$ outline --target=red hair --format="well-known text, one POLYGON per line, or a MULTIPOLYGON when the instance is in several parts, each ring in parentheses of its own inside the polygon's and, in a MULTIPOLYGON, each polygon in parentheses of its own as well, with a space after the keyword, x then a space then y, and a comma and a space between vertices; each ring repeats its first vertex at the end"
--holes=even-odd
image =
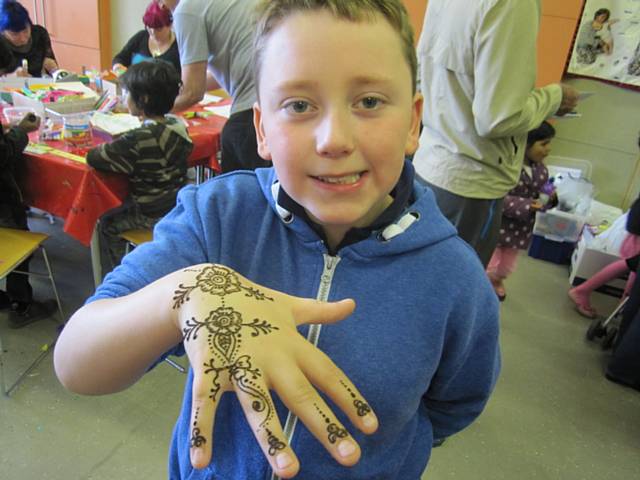
POLYGON ((143 16, 143 22, 146 27, 153 28, 159 28, 171 26, 173 18, 169 9, 160 4, 155 0, 148 5, 143 16))

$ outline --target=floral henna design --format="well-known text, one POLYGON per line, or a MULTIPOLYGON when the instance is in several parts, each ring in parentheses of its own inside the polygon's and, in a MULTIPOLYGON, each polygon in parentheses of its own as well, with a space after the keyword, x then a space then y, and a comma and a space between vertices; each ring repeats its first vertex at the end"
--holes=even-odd
POLYGON ((335 444, 338 438, 344 438, 348 436, 347 430, 341 427, 335 423, 331 421, 329 417, 319 408, 317 404, 313 404, 319 414, 322 416, 327 426, 328 439, 331 444, 335 444))
POLYGON ((258 289, 248 286, 242 284, 238 275, 230 269, 219 265, 212 265, 203 268, 196 278, 196 284, 191 286, 180 284, 178 288, 174 293, 174 309, 178 308, 188 300, 191 292, 197 289, 201 290, 202 292, 223 297, 227 295, 239 292, 244 291, 246 297, 252 297, 258 300, 266 300, 273 301, 273 298, 269 297, 258 289))
POLYGON ((360 417, 364 417, 372 411, 370 406, 365 402, 357 397, 353 391, 344 381, 340 380, 340 384, 348 391, 353 400, 353 404, 356 409, 357 415, 360 417))
POLYGON ((267 440, 269 445, 268 454, 271 456, 275 456, 279 451, 283 450, 287 445, 279 439, 269 429, 265 429, 268 437, 267 440))
POLYGON ((206 443, 206 438, 200 434, 201 432, 197 422, 199 413, 199 409, 197 409, 194 417, 192 433, 190 443, 191 447, 199 448, 206 443))
POLYGON ((210 312, 208 317, 203 322, 199 321, 193 317, 186 322, 186 327, 183 328, 183 337, 184 341, 189 341, 197 339, 198 331, 205 327, 209 334, 209 343, 213 353, 219 353, 228 364, 232 363, 241 340, 241 331, 243 327, 249 327, 252 331, 251 336, 256 337, 261 334, 268 334, 275 330, 279 330, 279 328, 270 324, 266 320, 254 319, 249 323, 244 323, 240 312, 230 307, 220 307, 210 312))
POLYGON ((249 322, 244 322, 241 313, 230 307, 221 306, 210 312, 205 320, 200 321, 192 317, 183 329, 183 337, 185 342, 195 340, 202 329, 206 331, 208 336, 207 341, 212 357, 209 362, 204 364, 205 369, 204 373, 213 375, 210 397, 213 401, 217 401, 221 386, 219 382, 220 374, 229 374, 229 380, 235 384, 238 389, 252 398, 252 408, 255 412, 264 414, 264 418, 260 425, 262 426, 273 417, 274 408, 269 399, 269 394, 255 382, 261 375, 259 369, 253 367, 250 356, 246 355, 238 357, 238 352, 242 343, 242 329, 250 330, 252 337, 268 334, 279 328, 266 321, 255 318, 249 322))

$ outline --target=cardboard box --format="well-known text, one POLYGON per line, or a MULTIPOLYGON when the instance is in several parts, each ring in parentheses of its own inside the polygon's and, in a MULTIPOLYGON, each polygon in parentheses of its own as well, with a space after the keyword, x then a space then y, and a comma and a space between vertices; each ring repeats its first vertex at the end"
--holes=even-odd
MULTIPOLYGON (((578 243, 571 259, 569 282, 571 286, 576 286, 588 279, 603 268, 608 265, 621 259, 618 256, 589 246, 595 237, 586 229, 583 236, 578 243)), ((600 292, 616 296, 621 296, 626 283, 626 278, 619 278, 611 281, 596 290, 600 292)))
POLYGON ((552 209, 545 212, 537 212, 533 232, 534 235, 541 236, 549 240, 575 243, 581 235, 587 217, 552 209))

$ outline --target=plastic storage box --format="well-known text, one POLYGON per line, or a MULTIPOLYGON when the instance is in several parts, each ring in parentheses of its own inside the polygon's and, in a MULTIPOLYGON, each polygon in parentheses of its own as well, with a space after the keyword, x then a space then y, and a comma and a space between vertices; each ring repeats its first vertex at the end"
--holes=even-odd
POLYGON ((8 107, 3 110, 4 116, 8 124, 12 127, 18 125, 23 118, 29 113, 33 113, 37 115, 37 111, 30 107, 8 107))
MULTIPOLYGON (((578 285, 608 265, 620 259, 619 256, 599 249, 593 246, 594 236, 586 229, 572 254, 569 281, 570 285, 574 286, 578 285)), ((620 297, 625 287, 626 279, 622 277, 611 280, 597 289, 599 292, 620 297)))
POLYGON ((546 212, 537 212, 534 226, 533 233, 546 239, 561 242, 566 242, 575 243, 582 232, 587 217, 552 209, 546 212))

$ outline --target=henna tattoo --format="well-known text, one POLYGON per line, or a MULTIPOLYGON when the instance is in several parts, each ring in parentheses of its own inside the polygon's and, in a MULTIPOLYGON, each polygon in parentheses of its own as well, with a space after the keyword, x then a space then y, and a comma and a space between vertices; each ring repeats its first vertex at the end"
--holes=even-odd
POLYGON ((199 448, 206 443, 206 438, 200 434, 201 432, 197 422, 199 413, 199 407, 194 416, 193 426, 191 438, 190 443, 191 447, 199 448))
POLYGON ((218 398, 221 388, 219 380, 220 374, 227 373, 229 379, 239 390, 252 398, 251 408, 256 412, 263 414, 262 426, 274 416, 274 408, 270 401, 269 393, 255 381, 261 376, 259 369, 253 367, 250 355, 237 356, 242 344, 242 328, 251 330, 251 336, 256 337, 261 334, 266 335, 280 328, 270 324, 266 320, 254 319, 250 322, 244 322, 241 313, 230 307, 223 306, 211 311, 205 320, 200 321, 193 317, 187 321, 183 331, 183 337, 185 341, 191 341, 197 339, 200 331, 204 329, 208 335, 208 345, 212 356, 207 363, 203 363, 205 374, 212 374, 212 385, 209 396, 215 402, 218 398))
POLYGON ((328 440, 331 444, 335 444, 338 438, 344 438, 348 436, 347 430, 341 427, 337 424, 335 422, 331 422, 330 418, 319 408, 317 404, 313 404, 319 414, 322 416, 327 426, 328 440))
POLYGON ((251 336, 256 337, 261 333, 268 334, 275 330, 279 330, 279 328, 270 324, 265 320, 253 319, 252 323, 243 323, 242 317, 241 313, 230 307, 219 307, 215 310, 211 311, 206 319, 201 322, 193 317, 186 322, 186 327, 183 327, 183 340, 188 341, 197 339, 198 331, 202 328, 206 328, 209 333, 209 341, 211 348, 221 354, 223 358, 230 364, 240 343, 241 333, 242 326, 252 329, 251 336))
POLYGON ((279 452, 277 451, 283 450, 286 446, 286 444, 273 434, 270 429, 266 429, 267 436, 267 440, 269 445, 268 453, 270 456, 274 456, 279 452))
POLYGON ((356 409, 357 414, 359 417, 363 417, 372 412, 371 407, 365 402, 357 397, 353 391, 344 381, 340 380, 339 382, 349 393, 353 400, 353 404, 356 409))
POLYGON ((252 297, 258 300, 266 300, 273 301, 273 298, 269 297, 260 290, 247 285, 243 285, 239 277, 235 272, 228 268, 220 265, 212 265, 203 268, 197 276, 195 285, 188 285, 180 284, 174 294, 173 300, 174 302, 173 308, 177 309, 187 301, 189 301, 191 292, 198 289, 205 293, 222 297, 231 294, 244 291, 246 297, 252 297))

